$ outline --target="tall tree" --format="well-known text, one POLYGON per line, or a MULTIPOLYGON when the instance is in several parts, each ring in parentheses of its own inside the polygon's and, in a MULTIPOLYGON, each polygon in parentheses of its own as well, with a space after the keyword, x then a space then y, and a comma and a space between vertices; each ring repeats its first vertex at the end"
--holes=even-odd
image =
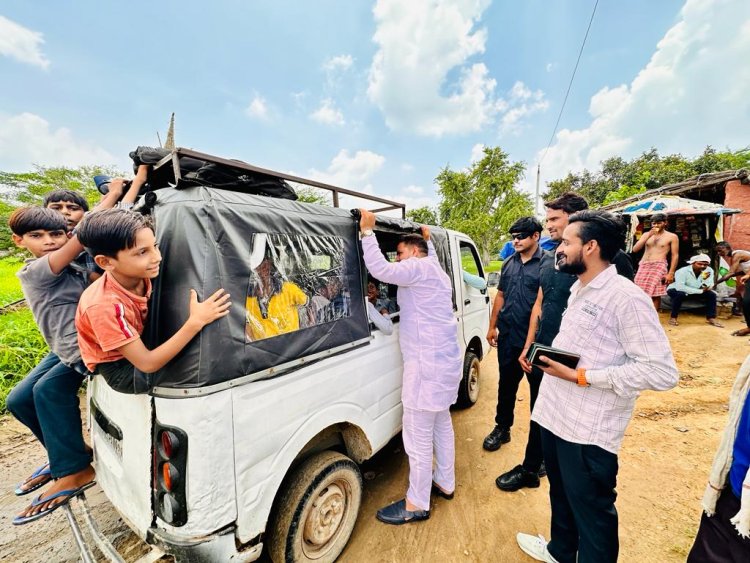
POLYGON ((429 206, 423 206, 418 208, 406 211, 406 219, 410 220, 417 223, 429 225, 439 225, 437 211, 433 208, 429 206))
POLYGON ((601 162, 601 169, 597 171, 584 170, 579 173, 570 173, 564 178, 549 182, 545 199, 552 199, 568 191, 575 191, 587 199, 592 207, 615 202, 648 190, 679 182, 704 173, 750 167, 750 149, 718 152, 712 146, 707 146, 701 155, 691 160, 679 154, 660 156, 657 149, 653 148, 627 162, 620 157, 612 157, 601 162))
POLYGON ((470 236, 477 244, 482 260, 486 265, 490 260, 492 253, 497 251, 511 224, 519 217, 533 214, 533 207, 530 195, 520 192, 518 185, 524 174, 525 163, 521 162, 512 162, 502 149, 486 147, 482 159, 474 163, 468 170, 454 171, 447 167, 442 170, 436 179, 442 199, 438 208, 440 224, 446 228, 458 230, 470 236))

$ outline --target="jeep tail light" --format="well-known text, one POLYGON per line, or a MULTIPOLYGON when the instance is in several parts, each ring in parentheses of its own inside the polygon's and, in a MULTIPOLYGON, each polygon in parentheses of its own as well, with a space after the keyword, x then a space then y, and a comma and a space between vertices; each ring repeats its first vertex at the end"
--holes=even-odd
POLYGON ((188 438, 186 433, 177 427, 164 425, 155 420, 154 424, 152 448, 153 454, 153 505, 156 515, 164 521, 174 526, 183 526, 187 521, 186 479, 187 471, 188 438))

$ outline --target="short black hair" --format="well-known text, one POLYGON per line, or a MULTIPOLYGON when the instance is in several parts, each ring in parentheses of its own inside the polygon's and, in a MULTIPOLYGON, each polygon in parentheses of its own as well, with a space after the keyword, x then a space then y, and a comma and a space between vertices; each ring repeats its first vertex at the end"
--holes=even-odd
POLYGON ((658 221, 667 221, 667 215, 663 213, 656 213, 651 216, 651 221, 652 223, 658 221))
POLYGON ((732 248, 729 242, 725 241, 721 241, 716 244, 716 247, 724 247, 730 249, 728 250, 732 250, 732 248))
POLYGON ((400 237, 399 242, 404 244, 408 246, 412 246, 417 247, 421 254, 428 255, 428 248, 427 243, 423 237, 419 235, 413 234, 408 234, 400 237))
POLYGON ((611 213, 604 211, 585 210, 570 216, 569 224, 580 223, 579 230, 579 236, 584 244, 592 240, 596 240, 600 248, 600 255, 603 260, 610 262, 624 244, 625 228, 623 221, 611 213))
POLYGON ((63 215, 54 210, 38 206, 30 206, 17 209, 9 216, 8 224, 13 234, 18 236, 22 236, 29 232, 37 230, 56 231, 67 231, 67 222, 63 215))
POLYGON ((88 211, 89 207, 88 203, 81 193, 72 190, 64 189, 58 189, 47 193, 44 197, 43 202, 43 207, 47 207, 50 203, 63 201, 67 202, 71 202, 76 204, 83 208, 84 211, 88 211))
POLYGON ((581 196, 573 192, 566 192, 555 199, 545 202, 544 206, 549 209, 554 210, 561 210, 567 214, 571 215, 579 211, 585 210, 589 208, 588 202, 581 196))
POLYGON ((134 247, 137 232, 144 228, 153 228, 150 218, 135 212, 123 209, 106 209, 89 213, 77 227, 76 231, 79 240, 89 254, 93 256, 102 255, 110 257, 116 257, 118 252, 134 247))
POLYGON ((512 224, 508 231, 510 234, 520 232, 527 233, 542 233, 543 228, 539 220, 532 216, 525 217, 521 217, 512 224))

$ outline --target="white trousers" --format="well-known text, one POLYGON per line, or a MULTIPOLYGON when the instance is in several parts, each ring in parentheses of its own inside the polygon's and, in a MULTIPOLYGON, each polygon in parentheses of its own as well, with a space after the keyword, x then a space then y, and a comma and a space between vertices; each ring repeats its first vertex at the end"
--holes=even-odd
POLYGON ((409 459, 409 486, 406 497, 410 502, 421 510, 429 510, 432 480, 443 490, 449 493, 455 491, 455 441, 450 412, 448 409, 435 412, 404 408, 402 434, 405 451, 409 459), (433 453, 435 460, 435 470, 433 475, 433 453))

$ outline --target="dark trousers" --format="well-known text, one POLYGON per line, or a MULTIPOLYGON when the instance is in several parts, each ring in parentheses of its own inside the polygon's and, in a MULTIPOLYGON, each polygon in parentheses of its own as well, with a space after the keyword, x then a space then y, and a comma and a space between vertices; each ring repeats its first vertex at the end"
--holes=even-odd
POLYGON ((704 512, 701 517, 700 525, 692 548, 687 559, 687 563, 745 563, 750 561, 750 539, 741 537, 730 520, 740 509, 740 501, 733 493, 728 483, 720 496, 717 503, 715 516, 708 517, 704 512))
POLYGON ((746 284, 742 299, 742 309, 745 321, 748 327, 750 327, 750 284, 746 284))
POLYGON ((716 293, 712 291, 707 291, 700 294, 689 294, 672 289, 667 292, 671 300, 671 318, 677 318, 683 302, 686 299, 699 299, 703 301, 707 309, 706 318, 711 319, 716 318, 717 308, 717 300, 716 293))
POLYGON ((541 427, 542 444, 550 489, 551 516, 551 539, 548 545, 549 553, 560 563, 605 563, 617 561, 619 548, 618 529, 618 516, 614 505, 617 494, 615 490, 618 467, 618 459, 616 455, 597 446, 572 443, 562 439, 541 427))
MULTIPOLYGON (((495 423, 500 427, 510 429, 514 421, 514 411, 519 385, 525 374, 528 380, 530 389, 530 412, 532 411, 538 395, 543 373, 535 367, 530 375, 525 373, 517 360, 521 353, 522 349, 512 349, 510 353, 502 358, 499 368, 499 381, 495 423)), ((543 458, 539 425, 531 420, 528 440, 523 465, 529 472, 539 472, 543 458)))
POLYGON ((76 370, 61 363, 59 358, 51 351, 25 378, 12 389, 6 400, 7 409, 22 423, 29 428, 46 449, 53 478, 60 478, 83 470, 91 461, 91 454, 86 450, 83 438, 78 392, 85 375, 76 370))

